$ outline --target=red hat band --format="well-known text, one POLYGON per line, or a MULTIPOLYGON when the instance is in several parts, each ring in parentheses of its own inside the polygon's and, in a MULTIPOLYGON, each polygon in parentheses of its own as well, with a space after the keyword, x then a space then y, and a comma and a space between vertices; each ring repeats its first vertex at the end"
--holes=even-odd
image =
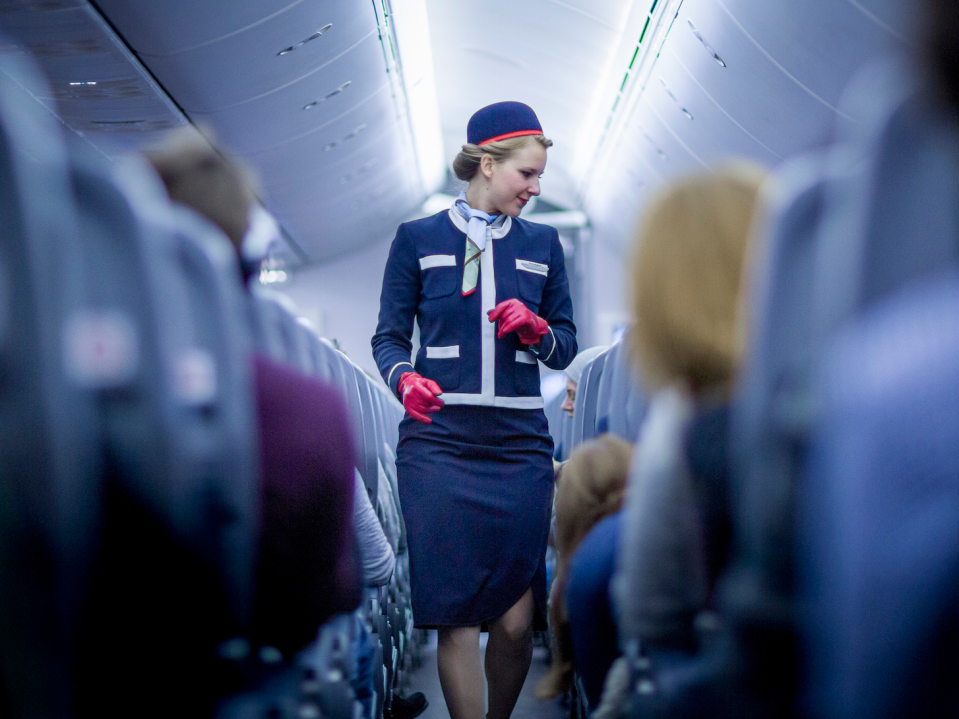
POLYGON ((533 129, 531 130, 524 130, 516 131, 500 135, 490 138, 478 143, 478 146, 486 145, 490 143, 523 136, 541 135, 544 133, 539 129, 533 129))

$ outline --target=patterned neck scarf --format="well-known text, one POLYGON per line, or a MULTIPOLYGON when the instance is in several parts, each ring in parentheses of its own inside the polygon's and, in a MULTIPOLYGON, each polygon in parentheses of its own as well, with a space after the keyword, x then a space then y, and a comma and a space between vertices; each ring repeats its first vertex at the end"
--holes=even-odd
POLYGON ((461 192, 454 205, 454 210, 468 222, 462 289, 463 296, 471 294, 477 288, 481 253, 485 250, 487 242, 490 238, 494 229, 500 229, 506 220, 507 216, 503 214, 490 215, 482 211, 471 208, 467 201, 465 192, 461 192))

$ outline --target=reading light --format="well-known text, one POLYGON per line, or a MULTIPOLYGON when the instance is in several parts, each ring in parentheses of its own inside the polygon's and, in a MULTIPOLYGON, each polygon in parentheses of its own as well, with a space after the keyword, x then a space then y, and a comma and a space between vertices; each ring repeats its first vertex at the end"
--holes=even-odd
POLYGON ((307 43, 318 38, 332 27, 332 22, 319 29, 319 30, 303 40, 282 50, 277 53, 278 56, 283 56, 292 52, 298 49, 307 43))
POLYGON ((692 20, 687 18, 687 22, 694 35, 701 43, 717 63, 724 68, 727 67, 725 62, 715 51, 703 37, 692 20))
POLYGON ((332 97, 339 94, 352 84, 352 81, 347 81, 328 94, 306 105, 303 109, 307 110, 315 107, 318 103, 323 102, 332 97))

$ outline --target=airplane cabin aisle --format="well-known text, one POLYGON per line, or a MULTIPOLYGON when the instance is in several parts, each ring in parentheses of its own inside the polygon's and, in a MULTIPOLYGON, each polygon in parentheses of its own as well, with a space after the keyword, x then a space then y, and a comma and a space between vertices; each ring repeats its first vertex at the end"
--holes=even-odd
POLYGON ((572 687, 558 700, 535 698, 551 658, 540 633, 512 718, 588 719, 612 675, 602 714, 609 719, 869 719, 959 715, 959 324, 959 0, 0 0, 0 718, 127 716, 144 719, 448 719, 438 669, 436 625, 459 654, 457 712, 467 719, 507 719, 528 648, 530 607, 548 597, 572 687), (475 682, 476 626, 494 616, 493 711, 486 713, 475 682))
MULTIPOLYGON (((409 686, 403 688, 404 694, 408 695, 414 692, 423 692, 429 702, 427 709, 420 715, 420 719, 450 719, 443 697, 438 675, 436 652, 436 632, 430 629, 428 642, 422 648, 422 665, 409 675, 409 686)), ((569 708, 563 706, 561 699, 549 701, 540 701, 535 696, 535 686, 546 673, 548 669, 548 652, 546 647, 535 645, 529 673, 514 711, 515 716, 525 719, 562 719, 569 716, 569 708)), ((480 640, 481 660, 485 661, 486 642, 489 634, 482 634, 480 640)))

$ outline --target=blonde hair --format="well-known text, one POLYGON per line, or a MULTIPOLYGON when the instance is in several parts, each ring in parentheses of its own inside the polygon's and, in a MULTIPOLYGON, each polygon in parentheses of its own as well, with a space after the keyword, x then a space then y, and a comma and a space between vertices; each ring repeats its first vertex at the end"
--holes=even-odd
POLYGON ((555 499, 556 523, 555 543, 559 556, 549 601, 549 624, 553 637, 553 660, 549 671, 535 688, 539 699, 553 699, 571 686, 573 671, 572 650, 565 596, 571 559, 584 538, 599 521, 619 511, 623 504, 633 447, 629 442, 611 434, 603 434, 593 440, 585 442, 575 449, 559 474, 555 499))
POLYGON ((474 177, 479 168, 483 156, 488 155, 496 162, 502 162, 506 160, 516 151, 525 146, 531 141, 537 141, 545 150, 552 146, 553 142, 542 135, 532 135, 506 139, 489 143, 482 146, 470 143, 463 145, 462 149, 453 162, 453 171, 457 178, 468 183, 474 177))
POLYGON ((147 157, 162 179, 171 199, 192 208, 220 227, 238 250, 247 231, 250 211, 256 199, 256 186, 251 172, 239 162, 221 155, 208 142, 192 132, 172 134, 158 150, 146 153, 147 157))
POLYGON ((637 326, 630 332, 631 352, 651 390, 679 380, 686 380, 695 392, 709 388, 728 389, 742 353, 744 338, 740 323, 740 293, 753 218, 765 172, 760 166, 745 162, 725 167, 716 173, 696 175, 674 183, 652 201, 641 224, 631 257, 632 303, 637 326))

